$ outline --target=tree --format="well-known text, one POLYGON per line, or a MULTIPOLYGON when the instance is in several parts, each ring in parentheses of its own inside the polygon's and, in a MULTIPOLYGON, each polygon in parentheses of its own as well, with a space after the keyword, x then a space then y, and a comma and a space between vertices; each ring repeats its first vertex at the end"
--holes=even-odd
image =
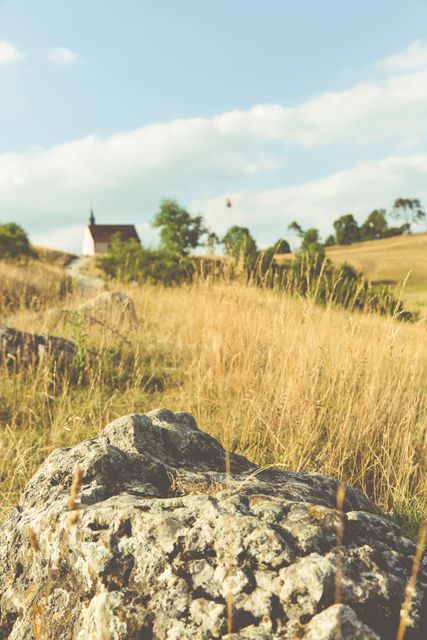
POLYGON ((13 258, 21 256, 29 256, 33 254, 27 234, 20 226, 14 223, 0 224, 0 258, 13 258))
POLYGON ((275 244, 273 247, 275 252, 275 254, 287 254, 291 253, 291 248, 289 244, 286 240, 282 239, 279 239, 275 244))
POLYGON ((410 232, 410 224, 406 223, 405 223, 398 227, 388 227, 383 236, 385 238, 389 237, 402 235, 410 232))
POLYGON ((376 209, 371 212, 360 228, 360 238, 363 240, 375 239, 385 237, 388 229, 388 223, 386 217, 386 211, 383 209, 376 209))
POLYGON ((303 231, 302 227, 296 221, 292 221, 288 226, 288 230, 293 231, 297 235, 300 237, 302 237, 304 232, 303 231))
POLYGON ((268 270, 274 269, 276 255, 282 255, 291 253, 291 249, 289 243, 283 239, 279 239, 274 245, 260 252, 260 263, 261 273, 265 274, 268 270))
POLYGON ((206 246, 207 246, 209 255, 213 255, 215 252, 215 248, 220 244, 220 240, 216 233, 214 232, 209 232, 207 237, 206 246))
POLYGON ((395 201, 390 215, 394 218, 399 219, 403 219, 408 226, 408 231, 410 232, 411 225, 425 220, 426 214, 423 210, 419 199, 398 198, 395 201))
POLYGON ((325 253, 324 248, 320 242, 319 231, 315 228, 310 228, 303 232, 302 241, 300 249, 300 253, 308 255, 311 258, 315 258, 316 262, 320 264, 324 261, 325 253))
POLYGON ((346 214, 337 219, 333 224, 335 231, 336 238, 337 244, 343 245, 347 245, 351 244, 360 240, 360 230, 358 226, 357 222, 351 214, 346 214))
POLYGON ((325 241, 324 246, 333 246, 336 244, 336 240, 334 235, 332 234, 330 235, 329 235, 325 241))
POLYGON ((225 249, 226 255, 233 257, 236 262, 242 257, 245 259, 245 263, 248 259, 255 261, 258 253, 256 242, 251 235, 248 228, 236 226, 232 226, 227 232, 224 237, 223 242, 225 249))
POLYGON ((166 199, 161 202, 160 208, 156 215, 152 224, 155 227, 160 228, 160 236, 162 245, 165 250, 177 255, 186 256, 194 249, 201 244, 201 239, 208 231, 204 225, 202 216, 192 216, 174 200, 166 199))
POLYGON ((300 249, 303 252, 308 250, 311 246, 319 244, 319 231, 315 228, 310 228, 304 232, 303 231, 302 241, 300 249))
POLYGON ((304 254, 308 254, 311 256, 316 256, 316 261, 318 260, 323 261, 325 253, 323 247, 320 242, 319 231, 315 228, 311 228, 304 230, 295 220, 288 225, 288 229, 295 232, 301 239, 300 253, 304 254))

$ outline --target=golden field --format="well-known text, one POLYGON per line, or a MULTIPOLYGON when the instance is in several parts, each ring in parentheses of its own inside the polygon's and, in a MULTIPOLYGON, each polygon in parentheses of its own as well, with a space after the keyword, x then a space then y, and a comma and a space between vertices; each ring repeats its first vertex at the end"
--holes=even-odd
MULTIPOLYGON (((375 284, 389 285, 398 297, 401 296, 408 310, 415 312, 424 320, 427 316, 427 232, 361 242, 350 245, 338 245, 326 247, 326 257, 338 268, 347 262, 368 280, 375 284)), ((286 254, 275 257, 278 263, 287 263, 292 261, 294 254, 286 254)))
MULTIPOLYGON (((73 444, 98 433, 111 420, 123 414, 148 411, 160 406, 193 413, 202 428, 261 465, 275 464, 292 471, 311 471, 331 474, 359 487, 383 509, 402 515, 411 533, 423 517, 426 502, 427 458, 427 333, 425 325, 399 322, 393 319, 316 306, 312 301, 237 283, 213 283, 207 280, 178 288, 133 285, 120 287, 134 299, 139 320, 138 327, 112 327, 104 323, 85 324, 80 320, 21 308, 10 323, 18 329, 64 336, 77 342, 82 353, 98 352, 96 364, 86 368, 81 362, 78 376, 62 378, 50 366, 40 366, 31 371, 9 372, 3 367, 0 380, 0 517, 15 504, 27 481, 52 449, 73 444)), ((76 292, 60 303, 72 310, 82 301, 76 292)))
POLYGON ((347 246, 338 246, 328 247, 326 253, 333 263, 339 266, 345 262, 349 263, 371 281, 388 283, 399 292, 404 284, 403 299, 410 310, 420 311, 425 318, 427 311, 427 233, 416 234, 369 241, 347 246))

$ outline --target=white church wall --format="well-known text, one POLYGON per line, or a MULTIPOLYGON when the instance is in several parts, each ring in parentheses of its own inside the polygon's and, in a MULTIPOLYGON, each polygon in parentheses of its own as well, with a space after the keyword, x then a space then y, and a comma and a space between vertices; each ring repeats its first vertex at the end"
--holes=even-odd
POLYGON ((83 237, 82 248, 82 254, 85 256, 91 256, 95 255, 95 246, 94 241, 91 234, 88 226, 86 226, 83 237))

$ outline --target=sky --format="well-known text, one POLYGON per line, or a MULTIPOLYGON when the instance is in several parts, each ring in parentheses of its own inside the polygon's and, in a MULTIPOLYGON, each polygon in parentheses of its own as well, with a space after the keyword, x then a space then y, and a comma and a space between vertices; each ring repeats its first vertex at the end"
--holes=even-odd
POLYGON ((316 226, 324 238, 332 231, 332 223, 340 214, 351 213, 361 222, 375 207, 389 210, 397 197, 417 197, 427 206, 427 0, 265 0, 40 0, 0 0, 0 223, 13 221, 22 225, 36 244, 78 252, 92 202, 97 223, 135 223, 145 244, 155 246, 158 233, 150 225, 162 198, 174 198, 193 214, 201 214, 219 237, 233 224, 249 227, 261 249, 288 235, 287 225, 296 218, 304 228, 316 226), (225 197, 231 197, 233 207, 225 207, 225 197))

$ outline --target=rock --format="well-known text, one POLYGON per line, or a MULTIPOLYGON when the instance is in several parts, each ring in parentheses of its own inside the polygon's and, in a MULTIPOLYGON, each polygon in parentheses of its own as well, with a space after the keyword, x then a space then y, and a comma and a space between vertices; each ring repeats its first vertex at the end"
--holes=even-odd
MULTIPOLYGON (((71 640, 133 639, 256 640, 353 638, 394 639, 416 546, 401 536, 395 524, 354 488, 347 487, 342 514, 335 509, 338 481, 321 475, 259 469, 241 456, 230 454, 231 475, 227 479, 224 450, 216 440, 198 428, 192 415, 161 410, 149 414, 125 416, 109 424, 99 436, 71 448, 53 451, 28 484, 17 505, 0 528, 0 637, 21 640, 37 637, 35 630, 43 629, 44 637, 71 640), (81 471, 80 508, 72 504, 71 517, 67 505, 76 464, 81 471), (343 546, 337 550, 337 529, 344 524, 343 546), (227 607, 232 606, 231 630, 227 623, 227 607), (342 604, 336 604, 337 580, 342 604)), ((405 640, 425 638, 427 575, 423 565, 414 592, 405 640)))
POLYGON ((23 366, 37 365, 49 358, 55 361, 58 366, 68 366, 72 364, 77 352, 77 347, 73 342, 59 337, 39 335, 20 331, 9 327, 0 327, 0 364, 5 362, 8 368, 16 370, 23 366))
POLYGON ((335 604, 324 610, 312 618, 310 622, 306 625, 304 640, 317 640, 320 638, 327 640, 379 640, 380 636, 375 633, 371 629, 361 622, 352 608, 346 605, 339 604, 335 604))
POLYGON ((137 326, 137 317, 134 303, 130 296, 123 292, 117 291, 111 292, 107 291, 100 294, 81 305, 76 311, 83 314, 86 319, 93 320, 111 325, 126 325, 137 326))

